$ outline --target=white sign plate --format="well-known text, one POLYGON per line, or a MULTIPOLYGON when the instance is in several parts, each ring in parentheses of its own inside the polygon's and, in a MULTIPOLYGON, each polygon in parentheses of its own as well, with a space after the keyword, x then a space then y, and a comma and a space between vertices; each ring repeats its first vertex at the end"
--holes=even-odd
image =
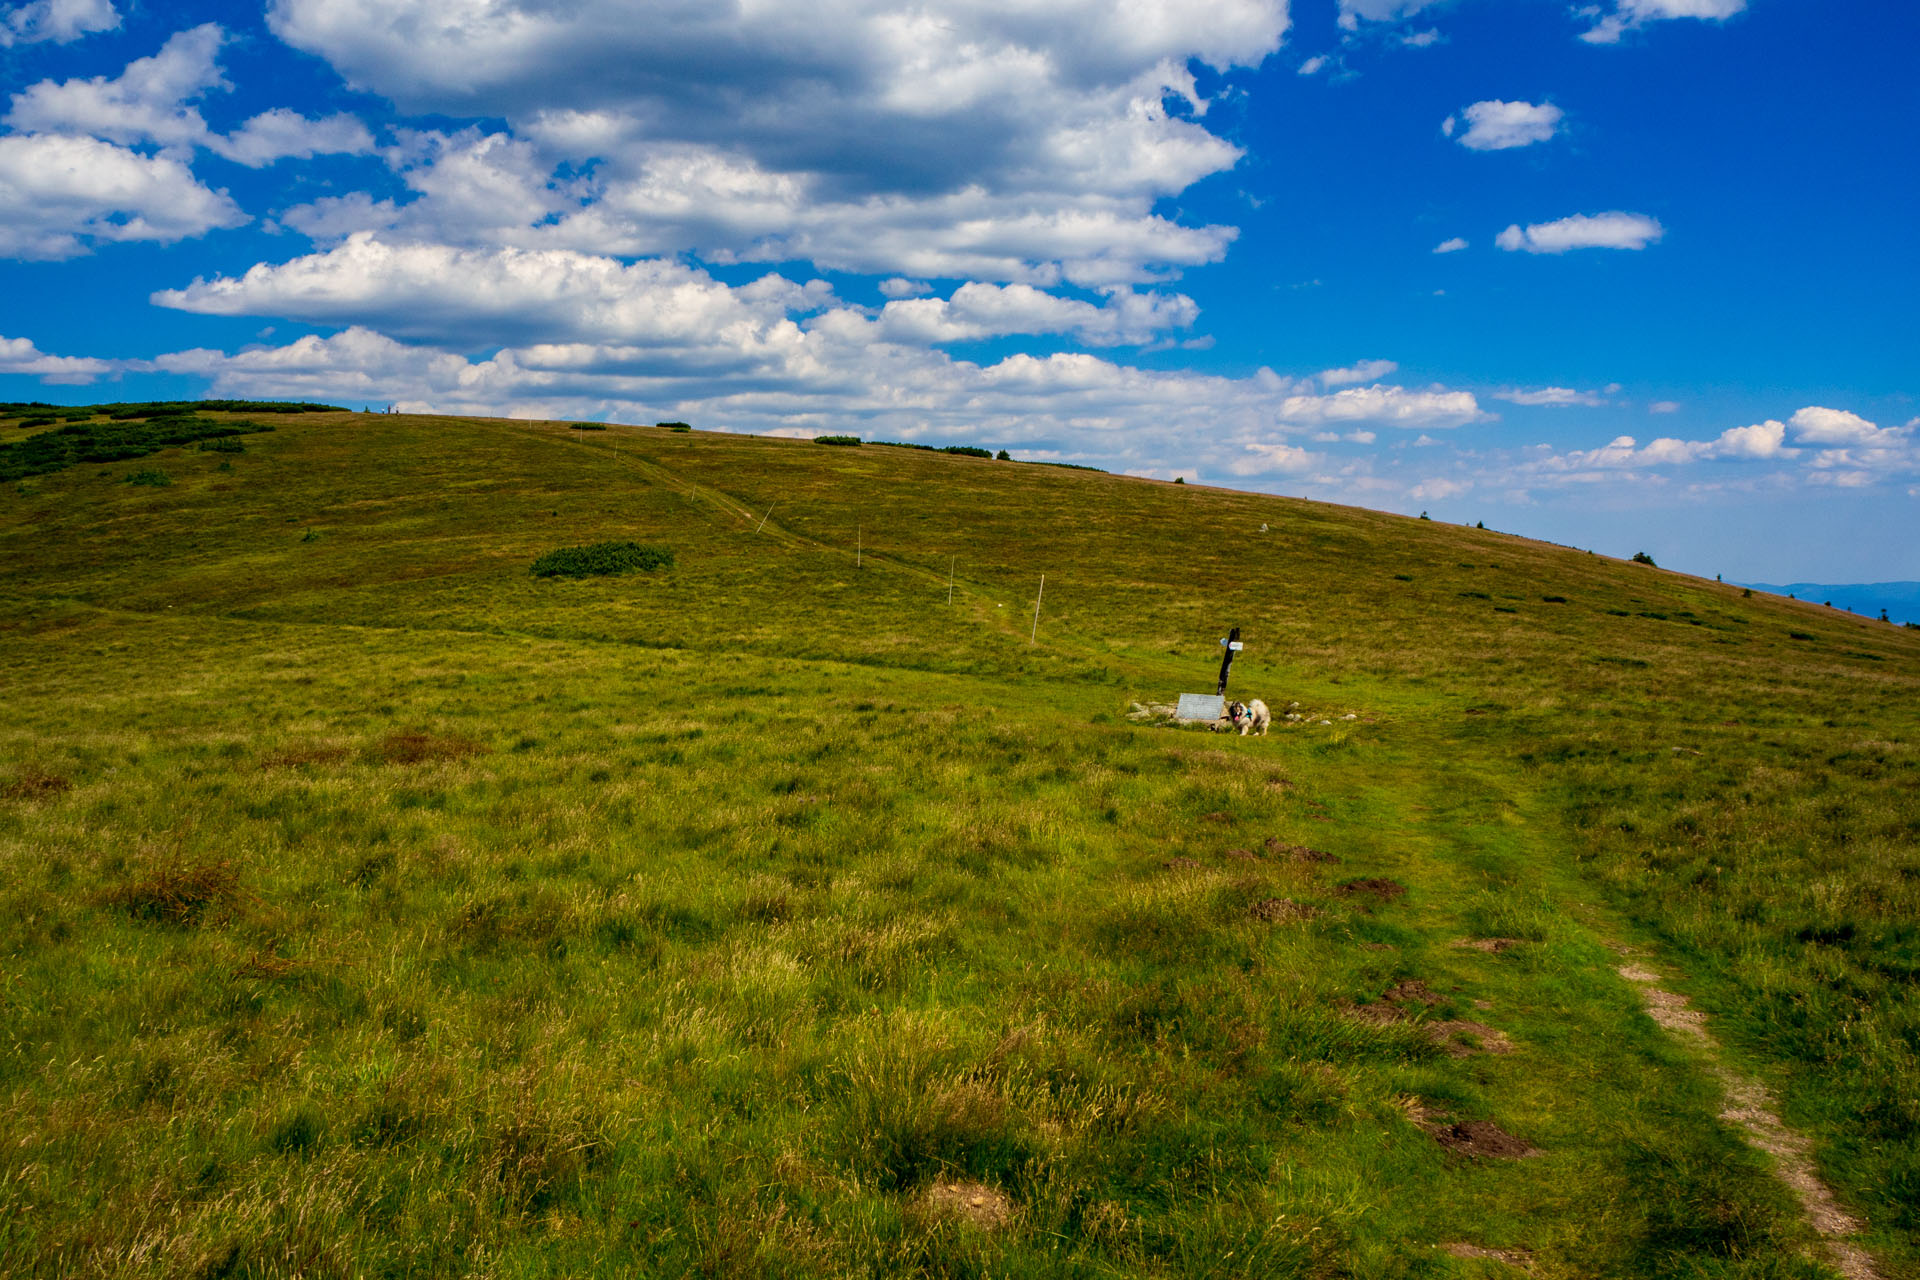
POLYGON ((1183 721, 1214 720, 1220 719, 1225 714, 1225 699, 1220 695, 1179 694, 1176 719, 1183 721))

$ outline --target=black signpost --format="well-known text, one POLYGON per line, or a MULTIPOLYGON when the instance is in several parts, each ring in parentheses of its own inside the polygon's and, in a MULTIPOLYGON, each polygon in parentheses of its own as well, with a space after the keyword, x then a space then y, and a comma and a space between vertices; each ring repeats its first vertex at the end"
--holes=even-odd
POLYGON ((1220 670, 1216 695, 1224 697, 1234 656, 1243 647, 1239 639, 1240 631, 1239 627, 1233 627, 1226 638, 1221 641, 1225 651, 1220 670))

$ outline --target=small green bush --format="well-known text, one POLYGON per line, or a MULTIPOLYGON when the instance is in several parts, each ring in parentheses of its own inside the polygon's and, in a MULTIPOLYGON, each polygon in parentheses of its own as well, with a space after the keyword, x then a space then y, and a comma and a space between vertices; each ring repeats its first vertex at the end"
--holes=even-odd
POLYGON ((155 487, 167 487, 172 485, 173 481, 167 473, 161 470, 150 468, 144 468, 130 473, 124 478, 126 484, 155 487))
POLYGON ((1643 551, 1638 551, 1631 558, 1632 562, 1646 565, 1652 567, 1657 567, 1656 563, 1652 557, 1647 553, 1643 551))
POLYGON ((987 449, 973 446, 949 446, 944 448, 943 452, 950 454, 991 459, 993 455, 992 451, 987 449))
POLYGON ((837 446, 860 446, 862 442, 859 437, 846 435, 825 435, 814 437, 814 443, 819 444, 837 446))
POLYGON ((662 421, 655 424, 656 427, 677 431, 690 431, 691 427, 689 423, 674 421, 662 421))
POLYGON ((558 548, 543 555, 534 562, 530 572, 536 577, 583 577, 621 574, 636 571, 648 572, 675 566, 674 556, 670 548, 627 542, 606 542, 587 546, 558 548))
POLYGON ((237 454, 245 452, 245 447, 239 439, 232 437, 221 437, 204 441, 197 446, 199 451, 226 454, 237 454))
POLYGON ((578 431, 602 431, 606 430, 605 424, 592 422, 576 422, 569 425, 570 429, 578 431))
MULTIPOLYGON (((995 455, 996 460, 1008 461, 1012 460, 1011 456, 1007 450, 1003 448, 995 455)), ((1058 464, 1061 465, 1073 465, 1071 464, 1058 464)), ((1089 470, 1095 468, 1085 468, 1089 470)))

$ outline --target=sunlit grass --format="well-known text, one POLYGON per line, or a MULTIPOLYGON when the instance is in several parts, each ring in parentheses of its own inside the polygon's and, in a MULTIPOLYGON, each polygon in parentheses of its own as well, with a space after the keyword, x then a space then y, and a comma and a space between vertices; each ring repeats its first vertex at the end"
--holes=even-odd
POLYGON ((1546 1274, 1810 1275, 1789 1198, 1716 1119, 1716 1089, 1643 1018, 1607 941, 1663 946, 1731 1041, 1821 1142, 1825 1168, 1895 1260, 1914 1225, 1914 639, 1895 630, 1542 544, 1337 508, 977 459, 680 433, 345 416, 290 421, 235 456, 165 453, 170 489, 126 487, 110 467, 72 468, 0 508, 0 651, 12 676, 0 747, 0 955, 0 1259, 20 1274, 365 1274, 1100 1275, 1473 1274, 1433 1246, 1454 1239, 1529 1248, 1546 1274), (1128 702, 1208 687, 1227 625, 1249 638, 1235 685, 1307 717, 1260 740, 1131 725, 1128 702), (671 547, 670 570, 577 582, 528 575, 542 551, 609 540, 671 547), (1521 1133, 1545 1154, 1515 1163, 1450 1156, 1412 1122, 1414 1104, 1521 1133), (1004 1225, 943 1215, 928 1189, 952 1181, 994 1187, 1012 1206, 1004 1225), (1451 1018, 1498 1027, 1515 1051, 1451 1057, 1424 1027, 1451 1018), (1439 997, 1407 1017, 1365 1015, 1408 980, 1439 997), (1496 955, 1453 945, 1491 935, 1518 941, 1496 955))

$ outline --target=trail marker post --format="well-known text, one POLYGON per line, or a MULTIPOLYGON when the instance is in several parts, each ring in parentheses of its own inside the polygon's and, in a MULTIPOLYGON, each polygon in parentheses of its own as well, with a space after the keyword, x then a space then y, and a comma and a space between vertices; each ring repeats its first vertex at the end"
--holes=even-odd
POLYGON ((1030 639, 1030 644, 1037 642, 1037 625, 1041 607, 1041 602, 1044 596, 1044 573, 1040 578, 1030 639))
POLYGON ((1226 715, 1225 694, 1234 656, 1245 648, 1239 638, 1240 633, 1237 627, 1230 630, 1229 635, 1218 642, 1225 649, 1215 695, 1183 693, 1179 695, 1175 719, 1182 722, 1216 722, 1226 715))
POLYGON ((952 601, 954 582, 954 571, 957 560, 957 555, 950 558, 950 565, 949 588, 947 595, 947 603, 950 607, 952 601))
POLYGON ((1241 632, 1237 626, 1230 630, 1228 636, 1219 642, 1225 650, 1220 670, 1216 694, 1223 697, 1227 687, 1231 667, 1235 654, 1243 649, 1243 645, 1239 638, 1241 632))

